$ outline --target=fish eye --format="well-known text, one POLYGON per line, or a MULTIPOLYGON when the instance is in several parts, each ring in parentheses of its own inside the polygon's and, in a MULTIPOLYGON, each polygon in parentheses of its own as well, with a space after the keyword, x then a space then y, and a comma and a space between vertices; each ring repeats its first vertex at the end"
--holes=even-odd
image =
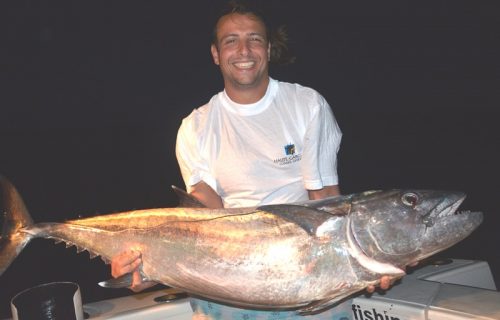
POLYGON ((402 195, 401 199, 404 204, 408 206, 414 207, 417 205, 419 198, 417 194, 413 193, 406 193, 402 195))

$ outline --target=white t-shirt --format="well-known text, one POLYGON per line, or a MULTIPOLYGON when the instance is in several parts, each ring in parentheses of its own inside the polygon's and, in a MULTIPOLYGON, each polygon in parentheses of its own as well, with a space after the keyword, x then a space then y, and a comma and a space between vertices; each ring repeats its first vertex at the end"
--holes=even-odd
POLYGON ((341 132, 330 107, 324 98, 315 90, 296 84, 292 84, 271 79, 265 96, 257 103, 244 105, 233 102, 224 91, 217 94, 205 105, 195 110, 183 120, 177 138, 176 155, 187 190, 197 183, 203 181, 212 187, 221 197, 225 207, 243 207, 274 203, 287 203, 309 199, 307 191, 338 184, 337 165, 337 154, 341 139, 341 132))

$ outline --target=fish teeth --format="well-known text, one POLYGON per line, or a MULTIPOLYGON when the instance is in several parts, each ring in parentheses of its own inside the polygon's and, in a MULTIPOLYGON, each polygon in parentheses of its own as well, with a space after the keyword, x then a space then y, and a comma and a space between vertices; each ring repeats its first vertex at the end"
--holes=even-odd
POLYGON ((462 214, 468 215, 473 213, 477 211, 465 210, 461 210, 463 211, 457 211, 455 214, 459 215, 462 214))

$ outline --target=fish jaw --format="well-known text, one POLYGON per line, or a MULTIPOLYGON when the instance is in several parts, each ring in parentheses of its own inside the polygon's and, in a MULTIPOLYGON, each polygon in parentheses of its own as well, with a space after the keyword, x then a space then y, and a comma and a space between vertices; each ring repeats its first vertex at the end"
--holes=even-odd
POLYGON ((480 212, 473 212, 467 211, 457 213, 434 217, 432 227, 427 228, 421 242, 422 243, 421 258, 425 258, 450 247, 467 237, 471 233, 483 222, 483 214, 480 212), (441 236, 446 233, 446 238, 441 236))

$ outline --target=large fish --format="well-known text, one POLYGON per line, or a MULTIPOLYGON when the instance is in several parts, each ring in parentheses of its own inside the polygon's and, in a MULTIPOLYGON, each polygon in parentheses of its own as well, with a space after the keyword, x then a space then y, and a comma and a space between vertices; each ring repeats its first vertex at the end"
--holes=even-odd
MULTIPOLYGON (((101 256, 106 262, 122 251, 132 248, 143 253, 141 271, 144 278, 186 291, 191 294, 238 306, 262 309, 297 309, 299 313, 313 313, 329 306, 352 294, 377 283, 382 275, 398 278, 403 276, 405 266, 450 247, 470 234, 483 220, 480 212, 455 212, 465 197, 464 193, 454 192, 405 190, 375 191, 291 204, 268 205, 252 208, 224 209, 191 208, 186 207, 140 210, 56 223, 33 223, 16 189, 5 178, 0 178, 6 210, 0 245, 0 275, 32 238, 51 238, 89 251, 92 256, 101 256)), ((194 200, 184 193, 184 199, 196 207, 194 200)))

